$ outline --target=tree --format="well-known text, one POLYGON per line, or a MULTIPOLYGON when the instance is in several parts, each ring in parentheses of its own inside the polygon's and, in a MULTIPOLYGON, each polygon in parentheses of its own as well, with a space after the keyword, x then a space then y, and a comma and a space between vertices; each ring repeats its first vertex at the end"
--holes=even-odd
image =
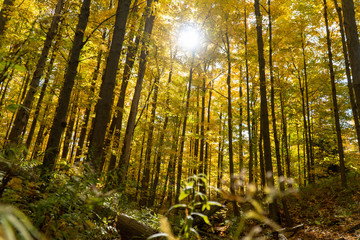
POLYGON ((95 117, 89 143, 90 163, 93 170, 99 175, 101 174, 104 162, 103 160, 102 151, 103 145, 105 138, 107 126, 110 120, 111 114, 111 109, 113 102, 113 98, 117 71, 126 29, 126 24, 130 7, 131 0, 119 0, 117 8, 112 42, 107 60, 106 66, 102 78, 102 83, 100 88, 99 99, 95 108, 95 117))
POLYGON ((152 12, 148 16, 145 22, 144 32, 142 40, 142 44, 138 74, 135 90, 131 106, 131 108, 127 124, 125 136, 121 154, 119 161, 119 165, 117 171, 118 182, 122 184, 124 182, 126 174, 126 170, 129 163, 130 157, 130 149, 134 131, 135 127, 135 122, 137 114, 141 91, 146 69, 147 58, 149 51, 149 43, 152 31, 154 25, 155 15, 155 10, 151 9, 152 4, 153 0, 147 0, 147 11, 152 12))
MULTIPOLYGON (((43 74, 48 55, 52 45, 54 39, 57 33, 59 23, 61 19, 61 12, 64 4, 64 0, 59 0, 56 6, 52 19, 50 27, 46 35, 46 38, 42 50, 41 55, 38 61, 37 66, 30 83, 30 87, 23 102, 22 107, 19 108, 15 118, 13 126, 9 136, 9 141, 12 143, 19 143, 20 137, 24 131, 28 121, 29 116, 29 112, 32 106, 33 101, 39 85, 40 80, 43 74)), ((0 36, 1 34, 1 28, 0 30, 0 36)))
MULTIPOLYGON (((263 45, 262 28, 262 16, 260 11, 260 7, 259 0, 255 0, 254 7, 255 7, 256 23, 257 36, 258 54, 259 69, 260 81, 260 88, 261 108, 261 112, 260 123, 261 127, 260 129, 263 142, 264 154, 264 158, 266 173, 268 175, 267 182, 268 186, 273 187, 274 185, 274 180, 272 163, 271 156, 271 147, 269 129, 269 125, 267 103, 266 85, 265 68, 264 49, 263 45)), ((280 222, 278 207, 275 199, 273 202, 269 204, 270 215, 271 219, 276 222, 280 222)))
POLYGON ((344 17, 344 23, 347 40, 347 43, 349 52, 349 56, 352 73, 353 80, 356 99, 358 110, 360 113, 360 66, 359 62, 360 56, 360 45, 359 41, 357 28, 354 8, 354 4, 353 0, 342 0, 343 13, 344 17))
POLYGON ((75 78, 77 74, 77 69, 79 62, 79 57, 82 49, 84 45, 83 39, 84 35, 87 25, 90 13, 90 6, 91 0, 84 0, 81 8, 78 23, 76 27, 76 30, 71 51, 70 50, 69 58, 63 84, 58 101, 58 104, 55 112, 55 116, 53 122, 50 132, 45 154, 44 159, 42 165, 42 175, 45 176, 49 172, 54 171, 55 167, 56 159, 58 155, 59 151, 61 136, 66 126, 66 120, 72 92, 73 87, 75 82, 75 78))
POLYGON ((343 187, 346 187, 347 183, 346 184, 345 166, 344 153, 342 140, 340 123, 339 114, 339 109, 337 99, 336 87, 335 82, 335 75, 333 65, 333 60, 330 35, 328 20, 327 5, 327 4, 326 0, 323 0, 324 6, 324 17, 326 29, 326 34, 328 53, 329 68, 331 84, 332 94, 333 110, 335 121, 335 125, 337 138, 337 142, 339 158, 340 163, 341 175, 341 182, 343 187))

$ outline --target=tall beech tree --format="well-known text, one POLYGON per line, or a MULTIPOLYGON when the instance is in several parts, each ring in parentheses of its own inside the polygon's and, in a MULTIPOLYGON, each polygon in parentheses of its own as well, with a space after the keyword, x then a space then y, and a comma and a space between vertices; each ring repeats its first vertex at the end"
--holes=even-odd
POLYGON ((62 133, 63 133, 66 126, 67 115, 73 88, 75 82, 75 78, 77 74, 77 68, 79 63, 79 59, 81 51, 84 45, 83 37, 86 29, 90 13, 90 6, 91 0, 84 0, 81 7, 80 12, 78 23, 76 27, 75 35, 73 40, 73 44, 70 53, 66 71, 63 84, 58 101, 58 104, 55 112, 55 116, 53 122, 50 132, 45 154, 42 165, 42 173, 43 175, 54 170, 55 169, 56 159, 58 155, 59 151, 62 133))
POLYGON ((329 68, 331 84, 331 92, 333 107, 334 118, 335 122, 335 126, 337 138, 337 143, 339 158, 341 177, 341 183, 343 187, 346 187, 347 183, 346 182, 345 165, 344 154, 343 143, 342 139, 340 122, 339 113, 339 108, 337 98, 335 79, 335 74, 333 64, 333 59, 331 43, 329 26, 328 19, 328 15, 327 4, 326 0, 323 0, 324 8, 324 17, 326 29, 326 35, 328 54, 329 68))
MULTIPOLYGON (((230 190, 231 194, 235 195, 235 184, 234 167, 233 146, 233 141, 232 116, 232 109, 231 88, 231 63, 232 59, 231 58, 230 39, 228 33, 228 29, 226 29, 225 36, 225 40, 224 42, 226 47, 227 61, 227 94, 228 126, 228 142, 229 160, 230 182, 230 190)), ((237 205, 236 201, 233 201, 234 215, 236 216, 240 216, 240 212, 237 205)))
POLYGON ((33 101, 39 85, 41 77, 43 76, 45 66, 48 56, 50 50, 54 39, 57 33, 58 28, 61 18, 61 13, 64 4, 64 0, 58 0, 52 19, 51 24, 46 36, 42 50, 41 55, 37 63, 36 69, 31 80, 29 89, 23 102, 21 107, 19 108, 15 118, 14 123, 9 136, 9 141, 13 143, 19 143, 19 138, 25 130, 28 120, 33 101))
POLYGON ((342 0, 342 4, 344 19, 344 23, 349 53, 349 56, 354 87, 357 105, 358 113, 360 113, 360 63, 359 65, 360 57, 360 45, 359 41, 357 28, 355 15, 354 4, 353 0, 342 0))
POLYGON ((110 120, 111 114, 111 110, 113 102, 114 90, 116 82, 116 76, 124 39, 126 29, 126 25, 131 4, 131 0, 119 0, 116 12, 114 31, 105 69, 102 78, 102 83, 100 88, 99 99, 95 108, 95 117, 92 130, 92 133, 90 137, 89 150, 90 163, 94 171, 101 174, 104 162, 101 154, 106 134, 107 126, 110 120))
POLYGON ((146 69, 147 59, 149 52, 149 48, 150 40, 154 23, 156 11, 151 7, 153 2, 152 0, 147 0, 147 7, 146 11, 151 12, 147 16, 145 23, 144 31, 142 39, 142 44, 140 58, 137 80, 134 93, 129 115, 123 145, 118 167, 117 172, 118 182, 123 183, 125 179, 126 173, 130 158, 130 154, 131 144, 134 132, 139 101, 146 69))
POLYGON ((357 107, 357 105, 354 94, 353 81, 351 77, 351 71, 350 67, 348 49, 346 44, 346 40, 344 26, 343 20, 342 11, 338 4, 337 0, 334 0, 334 3, 338 17, 339 26, 339 30, 341 35, 342 47, 344 58, 345 67, 347 80, 348 89, 350 100, 351 107, 357 135, 357 138, 359 149, 360 152, 360 132, 359 113, 357 107))
MULTIPOLYGON (((271 155, 271 146, 269 128, 269 124, 267 103, 266 82, 265 69, 264 48, 262 28, 262 16, 260 10, 260 5, 259 0, 255 0, 254 7, 255 7, 256 25, 257 35, 258 57, 259 66, 260 84, 260 105, 261 111, 260 123, 261 127, 260 128, 264 151, 264 159, 265 167, 267 178, 267 183, 269 187, 274 187, 274 182, 273 169, 271 155)), ((279 212, 276 199, 273 202, 269 204, 270 218, 276 222, 279 222, 280 220, 279 212)))

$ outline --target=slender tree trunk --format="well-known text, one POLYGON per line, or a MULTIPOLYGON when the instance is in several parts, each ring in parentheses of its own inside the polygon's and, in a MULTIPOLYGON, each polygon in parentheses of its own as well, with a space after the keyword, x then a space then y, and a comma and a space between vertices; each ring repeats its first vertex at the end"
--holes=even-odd
POLYGON ((342 0, 342 4, 344 17, 344 23, 347 41, 349 52, 349 56, 352 74, 355 93, 358 113, 360 113, 360 45, 359 41, 357 28, 354 8, 354 4, 353 0, 342 0))
MULTIPOLYGON (((227 31, 225 35, 226 39, 227 61, 228 65, 227 78, 228 93, 227 97, 228 103, 228 133, 229 155, 229 160, 230 182, 230 191, 232 195, 235 195, 235 183, 234 172, 233 151, 233 141, 232 136, 233 138, 232 119, 232 107, 231 102, 232 104, 231 93, 231 71, 230 40, 227 31)), ((234 213, 235 216, 240 216, 240 212, 236 201, 233 201, 233 205, 234 213)))
POLYGON ((345 167, 344 152, 341 134, 341 130, 338 106, 336 93, 335 74, 333 67, 333 59, 332 54, 331 43, 329 27, 328 21, 327 4, 326 0, 323 0, 324 6, 324 16, 326 28, 327 43, 328 53, 329 67, 331 83, 332 95, 333 109, 335 121, 335 125, 337 138, 338 151, 340 164, 341 178, 342 187, 346 188, 347 182, 346 183, 345 167))
POLYGON ((95 117, 93 125, 92 133, 90 137, 89 150, 91 166, 99 176, 102 171, 104 162, 102 149, 105 138, 108 123, 110 122, 111 110, 113 102, 114 91, 119 61, 122 49, 126 29, 126 25, 130 8, 131 0, 118 0, 118 6, 116 12, 115 23, 112 41, 106 65, 102 78, 102 83, 100 88, 99 99, 95 107, 95 117))
MULTIPOLYGON (((154 23, 155 15, 155 11, 150 13, 146 20, 142 42, 142 46, 137 81, 133 98, 130 110, 124 141, 120 158, 117 172, 119 184, 124 183, 124 178, 126 174, 126 170, 130 159, 130 148, 135 126, 135 122, 138 109, 138 105, 142 88, 142 85, 146 69, 148 50, 149 43, 154 23)), ((151 11, 152 0, 147 0, 147 11, 151 11)))
MULTIPOLYGON (((307 174, 307 178, 304 178, 304 183, 306 186, 305 182, 306 180, 311 183, 310 178, 311 165, 310 163, 310 152, 309 148, 308 131, 308 127, 307 122, 308 124, 306 117, 305 102, 304 89, 301 82, 301 78, 299 74, 298 78, 299 82, 299 86, 301 95, 302 109, 303 120, 304 134, 305 141, 304 142, 305 147, 306 151, 304 151, 304 157, 306 152, 306 160, 307 174)), ((305 157, 304 160, 305 162, 305 157)))
MULTIPOLYGON (((143 30, 146 17, 149 11, 145 11, 140 21, 140 25, 138 29, 137 33, 135 33, 135 28, 134 23, 130 28, 129 38, 130 42, 127 51, 125 63, 122 78, 119 96, 113 115, 110 126, 108 135, 105 142, 105 147, 98 151, 104 151, 98 154, 103 157, 102 161, 104 161, 107 154, 103 152, 111 145, 111 141, 113 137, 112 149, 116 152, 119 151, 120 145, 121 133, 124 111, 125 102, 126 96, 126 92, 129 80, 131 76, 133 67, 136 59, 139 45, 141 38, 141 34, 143 30), (131 40, 135 38, 135 40, 131 40)), ((133 4, 131 15, 136 19, 137 5, 137 0, 133 4)), ((111 155, 110 162, 116 162, 116 155, 111 155)), ((107 170, 111 171, 114 170, 110 168, 107 170)))
MULTIPOLYGON (((272 59, 272 29, 271 6, 271 2, 272 1, 268 0, 268 9, 269 31, 269 65, 270 71, 271 93, 271 107, 272 123, 273 131, 275 146, 275 151, 277 166, 278 178, 280 189, 280 191, 284 192, 285 190, 285 185, 284 176, 282 168, 280 152, 280 147, 279 140, 277 134, 276 118, 275 111, 275 104, 274 81, 273 64, 272 59)), ((286 225, 289 226, 292 224, 289 213, 286 200, 285 197, 281 197, 281 202, 283 206, 284 214, 285 212, 286 225)))
POLYGON ((308 86, 307 67, 307 63, 305 49, 305 34, 301 34, 302 40, 302 44, 303 64, 304 77, 305 97, 305 107, 307 122, 307 126, 308 135, 307 133, 308 144, 309 156, 310 160, 309 162, 310 166, 309 176, 308 176, 310 184, 315 182, 314 173, 314 159, 313 148, 312 137, 310 113, 309 96, 308 86))
MULTIPOLYGON (((137 177, 136 192, 135 196, 135 200, 137 200, 137 197, 140 189, 141 183, 140 185, 141 177, 142 174, 141 173, 142 168, 143 156, 144 146, 146 133, 144 129, 143 137, 141 145, 141 149, 139 159, 139 164, 137 177)), ((146 115, 146 120, 147 118, 147 113, 146 115)))
MULTIPOLYGON (((163 151, 163 147, 165 139, 165 135, 167 128, 169 120, 169 116, 166 112, 164 123, 160 133, 159 142, 159 148, 156 161, 157 163, 157 173, 159 173, 161 160, 162 159, 163 151)), ((168 164, 168 168, 162 194, 160 198, 160 206, 163 204, 166 193, 167 183, 169 178, 172 165, 171 157, 168 164)), ((153 206, 155 200, 156 190, 158 183, 158 176, 159 178, 158 174, 155 178, 151 194, 151 197, 149 201, 149 206, 153 206)), ((167 84, 170 85, 172 80, 173 66, 173 59, 175 58, 176 52, 173 54, 175 55, 171 54, 171 59, 169 75, 167 84)), ((167 92, 166 95, 166 105, 168 108, 169 104, 169 92, 167 92)))
POLYGON ((61 156, 61 158, 66 159, 68 154, 69 148, 75 125, 75 120, 77 113, 77 102, 75 102, 77 98, 77 94, 76 92, 72 98, 73 100, 72 106, 71 104, 70 109, 72 110, 69 110, 69 118, 66 125, 66 130, 64 136, 62 153, 60 154, 61 156))
MULTIPOLYGON (((211 175, 209 170, 210 170, 211 163, 209 163, 209 151, 211 151, 209 142, 207 141, 206 141, 205 148, 205 153, 204 170, 205 174, 207 174, 209 178, 208 186, 209 185, 210 187, 210 177, 211 175)), ((212 86, 212 82, 211 85, 209 92, 209 96, 207 114, 207 123, 206 134, 204 134, 204 135, 205 141, 206 139, 206 135, 210 130, 210 122, 211 104, 212 92, 211 90, 212 86)))
POLYGON ((91 0, 84 0, 81 8, 72 48, 70 52, 70 56, 65 75, 63 86, 60 93, 53 123, 50 133, 42 166, 42 175, 52 171, 55 169, 56 157, 58 156, 61 138, 61 137, 66 126, 66 122, 67 114, 71 96, 75 78, 77 74, 77 68, 79 63, 79 59, 80 53, 84 44, 83 39, 87 24, 90 13, 90 6, 91 0))
MULTIPOLYGON (((175 168, 177 164, 176 158, 177 160, 178 144, 179 146, 178 141, 180 134, 180 129, 181 123, 182 123, 178 117, 176 117, 176 126, 174 129, 173 137, 172 142, 172 153, 170 156, 170 160, 168 160, 172 162, 171 168, 168 170, 171 170, 169 174, 169 183, 168 202, 168 207, 171 207, 173 200, 173 194, 175 186, 175 168)), ((181 143, 181 138, 180 141, 181 143)))
POLYGON ((37 63, 36 69, 31 80, 30 87, 22 104, 22 107, 18 109, 14 123, 9 136, 9 141, 12 143, 19 143, 20 139, 19 138, 22 134, 27 124, 29 113, 28 109, 31 109, 35 94, 39 85, 40 80, 43 74, 47 58, 52 45, 53 40, 57 33, 59 23, 61 19, 61 12, 64 4, 64 0, 59 0, 56 7, 49 30, 48 31, 46 37, 40 57, 37 63))
MULTIPOLYGON (((152 102, 152 106, 149 126, 147 143, 145 155, 144 170, 142 179, 141 184, 141 194, 140 203, 139 201, 140 206, 148 206, 149 201, 149 189, 150 171, 150 167, 151 157, 153 145, 153 139, 155 123, 155 117, 157 106, 159 76, 155 76, 155 86, 153 98, 152 102)), ((155 159, 154 162, 155 164, 155 159)), ((160 164, 159 167, 160 169, 160 164)))
MULTIPOLYGON (((205 141, 205 105, 206 85, 206 79, 204 75, 203 80, 203 82, 201 96, 202 104, 201 109, 201 113, 200 132, 200 160, 199 160, 202 167, 201 169, 203 172, 205 176, 205 180, 206 178, 207 172, 207 168, 205 169, 204 153, 205 141)), ((205 194, 206 194, 206 189, 204 185, 203 184, 200 188, 200 191, 205 194)), ((206 65, 205 68, 206 70, 206 65)))
POLYGON ((284 101, 282 92, 280 92, 281 113, 282 118, 282 122, 283 130, 282 128, 283 134, 283 143, 285 150, 285 156, 286 170, 286 174, 287 178, 291 178, 290 157, 288 144, 287 135, 287 121, 284 108, 284 101))
POLYGON ((183 159, 184 150, 185 138, 187 121, 189 108, 189 104, 190 100, 192 83, 193 73, 193 69, 195 54, 195 52, 193 52, 192 60, 190 68, 189 79, 188 86, 185 109, 183 122, 182 127, 182 132, 180 142, 180 149, 177 166, 178 164, 177 173, 176 190, 175 199, 175 203, 178 203, 179 201, 180 192, 181 184, 182 169, 183 159))
MULTIPOLYGON (((239 144, 239 173, 241 174, 243 169, 244 163, 244 157, 243 150, 244 146, 243 137, 243 104, 242 100, 243 96, 242 83, 242 75, 239 80, 239 103, 239 144)), ((240 67, 240 72, 241 74, 242 70, 240 67)), ((243 186, 241 188, 243 191, 243 186)))
MULTIPOLYGON (((217 171, 217 189, 221 189, 222 185, 222 165, 223 147, 223 132, 222 125, 223 127, 222 120, 222 112, 220 112, 219 121, 220 122, 219 127, 219 135, 218 150, 218 154, 217 171)), ((218 192, 218 197, 220 197, 220 192, 218 192)))
POLYGON ((334 2, 338 17, 341 36, 342 42, 342 46, 344 58, 346 74, 347 78, 347 82, 351 106, 355 125, 355 129, 356 131, 359 150, 360 152, 360 131, 359 114, 354 94, 353 82, 351 77, 351 73, 349 60, 348 51, 346 43, 343 20, 341 9, 338 5, 338 4, 337 0, 334 0, 334 2))
POLYGON ((56 56, 55 57, 55 52, 53 52, 50 61, 47 71, 47 73, 43 84, 41 88, 40 94, 35 110, 32 123, 30 128, 28 136, 27 135, 26 147, 29 148, 30 146, 31 141, 32 141, 35 130, 37 123, 38 118, 41 108, 43 101, 45 95, 46 89, 48 85, 55 60, 56 56))
MULTIPOLYGON (((90 122, 91 113, 92 113, 93 104, 89 103, 86 107, 85 112, 83 119, 84 119, 82 124, 81 127, 79 139, 78 144, 78 150, 77 152, 75 161, 78 161, 81 156, 83 155, 85 147, 86 147, 86 139, 88 126, 90 122)), ((91 84, 88 97, 91 98, 95 93, 95 88, 100 71, 101 62, 102 58, 103 52, 102 50, 99 50, 97 58, 97 63, 91 79, 91 84)), ((105 38, 105 34, 103 34, 103 41, 105 38)))
MULTIPOLYGON (((267 183, 270 188, 274 186, 274 182, 273 169, 271 155, 271 148, 269 128, 268 110, 267 105, 266 83, 265 70, 264 47, 262 33, 262 17, 260 11, 260 5, 259 0, 255 0, 254 8, 255 6, 256 24, 257 34, 258 56, 259 66, 260 84, 261 114, 260 120, 261 128, 260 128, 264 146, 264 157, 265 167, 267 174, 272 175, 267 179, 267 183)), ((269 204, 270 218, 276 222, 280 222, 279 212, 276 199, 269 204)))

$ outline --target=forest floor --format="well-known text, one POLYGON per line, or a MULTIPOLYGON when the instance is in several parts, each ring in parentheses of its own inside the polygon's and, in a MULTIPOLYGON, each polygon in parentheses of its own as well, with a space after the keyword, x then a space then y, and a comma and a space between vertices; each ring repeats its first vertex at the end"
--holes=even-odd
MULTIPOLYGON (((345 189, 341 187, 340 176, 334 175, 317 181, 316 184, 300 188, 296 193, 287 197, 290 214, 293 222, 293 226, 302 226, 293 231, 285 232, 283 235, 290 240, 360 240, 360 176, 356 174, 348 174, 348 187, 345 189)), ((233 231, 230 225, 225 226, 222 222, 215 223, 214 224, 219 231, 217 232, 221 239, 232 239, 233 231)), ((260 240, 271 239, 270 234, 271 230, 265 227, 264 231, 255 238, 260 240)), ((259 222, 250 221, 249 223, 252 227, 259 224, 259 222)), ((284 215, 283 209, 280 215, 284 215)), ((203 239, 213 239, 207 237, 203 239)))
POLYGON ((327 179, 320 180, 314 185, 302 188, 296 195, 290 198, 290 212, 294 222, 297 224, 304 224, 304 227, 293 235, 288 237, 288 239, 305 240, 321 239, 332 240, 350 240, 360 239, 360 180, 359 175, 348 175, 348 189, 343 189, 338 175, 327 179))

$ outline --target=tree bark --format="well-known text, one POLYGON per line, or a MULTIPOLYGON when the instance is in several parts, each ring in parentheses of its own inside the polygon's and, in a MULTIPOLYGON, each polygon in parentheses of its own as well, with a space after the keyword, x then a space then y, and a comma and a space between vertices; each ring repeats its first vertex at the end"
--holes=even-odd
POLYGON ((346 43, 346 39, 344 29, 343 19, 341 9, 338 5, 338 4, 337 0, 334 0, 334 2, 338 17, 341 36, 343 53, 344 57, 345 67, 347 79, 347 82, 351 106, 356 131, 359 150, 360 152, 360 131, 359 114, 354 94, 354 90, 352 78, 351 77, 351 73, 349 59, 348 51, 346 43))
MULTIPOLYGON (((260 10, 260 5, 259 0, 255 0, 255 4, 254 5, 255 9, 256 21, 257 37, 258 55, 259 66, 260 84, 260 95, 261 103, 260 110, 261 114, 260 121, 261 127, 260 129, 263 140, 264 148, 264 158, 266 173, 269 177, 267 179, 267 183, 270 188, 274 187, 274 182, 273 169, 271 155, 271 148, 269 128, 268 110, 267 105, 266 83, 265 70, 264 47, 262 33, 262 18, 260 10)), ((270 218, 274 221, 278 223, 280 222, 279 212, 276 199, 269 204, 270 218)))
POLYGON ((102 83, 100 88, 99 99, 95 107, 95 116, 89 146, 89 153, 91 168, 99 175, 101 174, 104 162, 102 156, 102 150, 108 124, 110 120, 112 106, 117 72, 125 34, 127 21, 131 2, 131 0, 118 0, 118 6, 116 12, 114 31, 113 33, 112 42, 107 60, 106 66, 102 78, 102 83))
POLYGON ((43 74, 47 58, 52 45, 53 40, 57 33, 59 23, 61 19, 61 12, 64 4, 64 0, 59 0, 56 7, 49 30, 48 30, 44 44, 42 50, 41 55, 37 63, 36 69, 31 80, 30 87, 22 104, 22 107, 19 108, 12 128, 9 137, 9 141, 16 144, 20 142, 21 139, 19 138, 22 134, 26 127, 30 112, 29 109, 31 109, 35 94, 39 85, 40 80, 43 74))
POLYGON ((46 90, 48 85, 55 60, 55 52, 53 52, 51 57, 50 62, 48 67, 46 76, 43 84, 41 88, 40 94, 35 110, 33 119, 26 142, 26 147, 29 148, 30 146, 31 141, 32 141, 35 130, 37 123, 38 118, 42 105, 46 90))
MULTIPOLYGON (((227 72, 227 88, 228 86, 227 93, 228 93, 227 97, 228 115, 228 128, 229 160, 230 182, 230 191, 232 195, 235 195, 235 183, 234 172, 233 151, 233 139, 232 118, 232 112, 231 85, 231 69, 230 40, 227 32, 226 31, 225 36, 226 40, 227 62, 228 67, 227 72)), ((240 212, 236 201, 232 201, 233 205, 234 215, 238 217, 239 215, 240 217, 240 212)))
POLYGON ((331 85, 332 94, 333 110, 335 120, 335 124, 337 139, 338 150, 340 166, 341 177, 341 181, 342 187, 344 187, 345 188, 347 184, 346 180, 345 167, 344 152, 341 134, 341 130, 339 114, 339 110, 337 100, 336 90, 335 77, 335 73, 333 67, 333 58, 332 54, 331 43, 329 27, 328 21, 327 4, 326 0, 323 0, 324 6, 324 16, 326 28, 327 45, 328 51, 328 56, 329 66, 331 85))
POLYGON ((342 0, 343 13, 344 17, 344 23, 349 53, 349 56, 352 74, 355 94, 356 98, 357 108, 359 114, 360 112, 360 47, 357 29, 353 0, 342 0))
MULTIPOLYGON (((155 121, 155 117, 157 106, 158 91, 159 87, 158 85, 160 76, 156 76, 155 79, 155 86, 154 93, 152 101, 152 106, 148 133, 148 137, 146 147, 145 155, 144 168, 143 177, 141 183, 141 197, 139 202, 140 206, 148 206, 149 194, 150 167, 151 157, 153 145, 153 140, 155 121)), ((160 167, 160 165, 158 167, 159 169, 160 167)), ((154 171, 159 170, 157 169, 154 171)), ((158 182, 158 177, 157 180, 158 182)))
POLYGON ((79 63, 79 59, 80 53, 84 44, 83 39, 85 31, 87 26, 88 20, 90 13, 90 6, 91 0, 84 0, 81 8, 72 48, 70 52, 70 55, 65 75, 63 86, 60 93, 53 123, 50 133, 42 166, 42 173, 43 177, 46 173, 53 171, 55 169, 56 157, 58 156, 61 138, 61 136, 66 126, 66 120, 68 109, 76 75, 77 75, 77 68, 79 63))
MULTIPOLYGON (((142 85, 146 69, 147 60, 149 43, 154 23, 155 17, 155 12, 152 11, 148 16, 145 23, 144 32, 142 42, 142 46, 137 81, 128 119, 126 131, 125 135, 121 154, 117 171, 118 180, 120 184, 124 183, 126 172, 127 167, 130 159, 130 151, 131 143, 135 127, 136 116, 138 111, 138 105, 142 88, 142 85)), ((152 0, 147 0, 147 11, 151 11, 152 0)))
POLYGON ((193 74, 194 60, 195 56, 195 52, 193 52, 192 60, 190 68, 189 79, 188 86, 185 109, 183 122, 182 127, 182 132, 180 142, 180 150, 177 165, 178 165, 177 172, 176 186, 175 203, 179 202, 180 191, 181 185, 182 168, 183 158, 185 139, 186 129, 188 114, 189 106, 191 91, 193 74))

